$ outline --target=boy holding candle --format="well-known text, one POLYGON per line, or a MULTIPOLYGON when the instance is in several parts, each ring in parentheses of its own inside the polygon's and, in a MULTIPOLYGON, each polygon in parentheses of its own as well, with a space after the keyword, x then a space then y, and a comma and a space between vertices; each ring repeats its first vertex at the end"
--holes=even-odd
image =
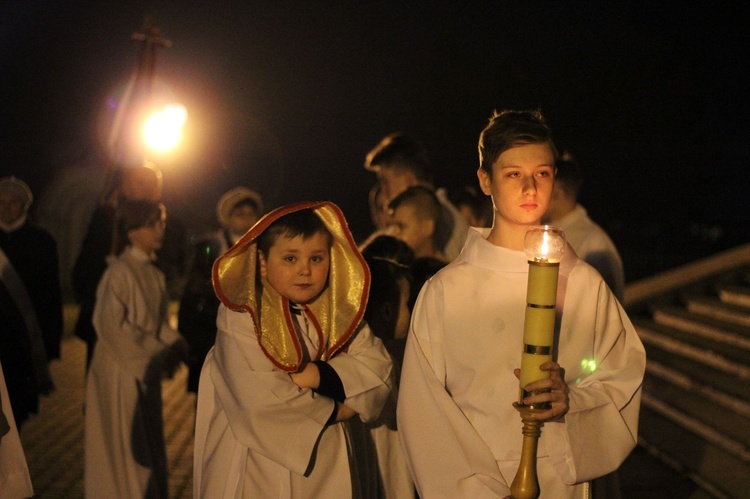
MULTIPOLYGON (((523 242, 528 228, 539 223, 548 206, 554 183, 556 150, 549 129, 538 112, 506 111, 493 116, 479 138, 480 167, 477 173, 482 191, 493 198, 494 222, 491 229, 471 229, 461 255, 424 285, 415 307, 403 367, 398 405, 398 423, 402 444, 420 497, 507 497, 518 467, 522 447, 521 418, 512 404, 518 399, 528 268, 523 242)), ((561 261, 558 282, 553 360, 541 366, 551 377, 527 384, 524 404, 551 403, 551 408, 535 416, 542 424, 538 448, 537 471, 541 497, 568 498, 588 497, 590 480, 614 471, 636 445, 641 383, 645 367, 645 352, 627 315, 597 272, 567 248, 561 261)))

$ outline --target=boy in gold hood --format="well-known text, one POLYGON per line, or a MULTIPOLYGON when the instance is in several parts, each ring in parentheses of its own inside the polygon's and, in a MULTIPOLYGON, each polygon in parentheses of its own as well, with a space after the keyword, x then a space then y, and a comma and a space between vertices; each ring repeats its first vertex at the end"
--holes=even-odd
POLYGON ((369 270, 356 247, 340 209, 332 203, 305 203, 279 208, 264 217, 213 266, 214 289, 222 302, 217 316, 217 340, 204 365, 199 386, 195 446, 194 492, 196 497, 365 497, 375 484, 367 484, 369 473, 358 464, 345 421, 356 416, 367 422, 378 416, 391 388, 387 385, 392 365, 386 350, 362 320, 369 290, 369 270))

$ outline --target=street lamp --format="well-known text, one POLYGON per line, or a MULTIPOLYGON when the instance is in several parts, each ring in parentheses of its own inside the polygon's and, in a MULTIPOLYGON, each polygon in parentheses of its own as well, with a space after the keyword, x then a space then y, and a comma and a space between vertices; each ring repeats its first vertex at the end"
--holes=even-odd
POLYGON ((163 153, 172 149, 177 146, 181 138, 182 130, 187 118, 187 112, 184 106, 177 104, 170 104, 150 114, 146 119, 143 129, 143 138, 147 146, 158 153, 163 153))

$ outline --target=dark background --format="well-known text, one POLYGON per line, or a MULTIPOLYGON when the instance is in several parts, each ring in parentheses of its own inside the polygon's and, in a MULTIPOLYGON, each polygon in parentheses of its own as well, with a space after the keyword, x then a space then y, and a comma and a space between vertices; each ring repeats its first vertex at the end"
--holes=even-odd
POLYGON ((475 184, 477 138, 493 109, 541 107, 561 147, 572 152, 586 170, 583 202, 592 217, 608 230, 622 251, 629 281, 748 240, 749 213, 748 78, 750 7, 744 2, 683 3, 523 2, 257 2, 159 1, 99 2, 26 0, 0 3, 0 175, 14 174, 26 180, 40 199, 65 166, 103 161, 95 159, 104 105, 135 69, 138 49, 129 39, 150 13, 174 46, 158 53, 156 75, 189 110, 184 147, 170 156, 153 158, 164 170, 166 205, 193 233, 213 224, 216 198, 237 183, 258 189, 270 208, 301 200, 332 200, 342 207, 358 240, 370 232, 366 197, 375 175, 362 169, 365 154, 383 136, 397 130, 414 134, 426 144, 434 164, 437 186, 475 184))

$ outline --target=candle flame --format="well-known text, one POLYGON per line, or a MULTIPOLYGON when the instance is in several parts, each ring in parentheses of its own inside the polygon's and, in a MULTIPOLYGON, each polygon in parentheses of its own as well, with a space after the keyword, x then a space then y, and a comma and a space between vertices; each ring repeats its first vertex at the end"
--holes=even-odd
POLYGON ((542 256, 542 260, 547 261, 550 250, 549 243, 549 235, 546 231, 543 233, 543 237, 542 244, 540 249, 542 256))

